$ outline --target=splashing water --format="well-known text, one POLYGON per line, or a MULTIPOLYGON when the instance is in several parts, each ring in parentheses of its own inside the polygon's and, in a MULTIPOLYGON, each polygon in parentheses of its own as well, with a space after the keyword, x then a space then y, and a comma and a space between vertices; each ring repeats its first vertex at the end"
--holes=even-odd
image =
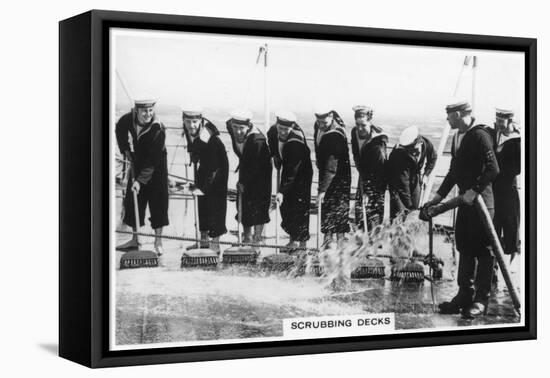
MULTIPOLYGON (((497 323, 517 322, 518 318, 513 313, 506 289, 501 283, 491 300, 489 315, 468 323, 457 317, 442 316, 433 313, 429 285, 408 285, 383 279, 351 280, 349 275, 368 258, 379 256, 388 267, 411 258, 414 252, 427 254, 427 225, 410 219, 417 219, 411 214, 407 222, 377 226, 368 237, 358 231, 339 245, 333 245, 317 254, 304 254, 299 257, 297 266, 289 272, 273 273, 264 272, 258 267, 223 266, 216 270, 180 269, 181 246, 178 241, 165 242, 166 253, 161 257, 159 269, 117 270, 116 275, 116 343, 121 345, 176 341, 213 340, 282 336, 282 319, 297 317, 392 312, 396 313, 396 325, 397 329, 428 328, 497 323)), ((444 280, 436 284, 436 302, 450 299, 457 290, 453 275, 454 267, 450 245, 442 235, 435 235, 434 253, 445 261, 444 280)), ((265 249, 259 259, 273 252, 265 249)))

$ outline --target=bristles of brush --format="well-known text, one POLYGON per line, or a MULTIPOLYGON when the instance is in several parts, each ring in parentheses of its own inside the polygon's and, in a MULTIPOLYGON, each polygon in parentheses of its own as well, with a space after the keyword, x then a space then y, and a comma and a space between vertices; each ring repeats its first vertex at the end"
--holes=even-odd
POLYGON ((277 272, 287 271, 291 270, 294 266, 294 262, 284 263, 273 263, 263 262, 262 264, 262 268, 269 271, 279 271, 277 272))
POLYGON ((262 268, 269 271, 288 271, 293 268, 295 264, 295 260, 291 256, 284 254, 273 255, 267 256, 263 259, 262 264, 262 268))
POLYGON ((121 258, 120 265, 120 269, 132 269, 146 267, 157 267, 158 265, 158 258, 145 258, 147 259, 137 258, 127 259, 121 258))
POLYGON ((376 279, 385 277, 385 267, 370 267, 360 266, 351 273, 351 278, 354 279, 374 278, 376 279))
POLYGON ((187 256, 183 255, 181 261, 181 267, 189 267, 212 266, 216 266, 218 263, 218 256, 187 256))
POLYGON ((257 254, 255 253, 245 253, 241 255, 231 254, 233 255, 224 255, 223 258, 222 263, 225 264, 256 264, 257 260, 257 254))
POLYGON ((324 268, 318 263, 312 263, 310 267, 310 270, 313 275, 319 277, 323 275, 324 273, 324 268))
POLYGON ((411 261, 405 265, 402 269, 392 270, 391 277, 390 275, 390 280, 397 281, 401 280, 405 282, 417 282, 419 283, 424 281, 424 269, 423 265, 415 261, 411 261))
POLYGON ((352 279, 375 278, 385 278, 385 267, 384 262, 380 260, 375 258, 367 258, 363 263, 352 272, 351 277, 352 279))

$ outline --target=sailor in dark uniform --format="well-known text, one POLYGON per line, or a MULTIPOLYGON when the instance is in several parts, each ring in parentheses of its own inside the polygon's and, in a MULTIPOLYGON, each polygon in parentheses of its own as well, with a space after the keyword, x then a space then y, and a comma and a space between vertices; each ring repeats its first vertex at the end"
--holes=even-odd
POLYGON ((496 109, 495 133, 494 146, 495 151, 500 170, 499 174, 493 183, 493 187, 495 203, 495 210, 494 223, 496 231, 500 238, 504 253, 510 255, 510 262, 519 253, 520 247, 519 229, 520 221, 520 203, 517 178, 521 171, 521 142, 519 129, 518 125, 514 122, 514 111, 505 109, 496 109))
MULTIPOLYGON (((220 133, 214 124, 202 116, 202 112, 194 107, 184 107, 182 113, 184 132, 187 142, 187 148, 190 155, 190 161, 194 164, 195 176, 195 183, 190 188, 192 193, 198 197, 199 220, 199 227, 201 238, 201 248, 209 248, 219 253, 219 239, 226 231, 227 188, 229 164, 226 149, 219 137, 220 133)), ((189 249, 199 248, 196 244, 187 248, 189 249)))
POLYGON ((422 187, 425 187, 433 170, 437 159, 437 155, 431 142, 425 137, 419 134, 417 126, 410 126, 401 133, 399 140, 399 144, 395 146, 389 156, 386 168, 390 193, 390 218, 393 220, 399 216, 400 220, 404 221, 408 213, 413 210, 418 209, 421 198, 422 187))
POLYGON ((227 129, 231 137, 234 152, 239 158, 239 180, 236 188, 242 195, 242 223, 244 231, 244 242, 260 243, 264 224, 270 221, 269 212, 271 201, 272 177, 272 168, 271 157, 266 137, 252 122, 252 113, 246 110, 233 112, 230 119, 226 122, 227 129), (252 229, 255 230, 252 236, 252 229))
MULTIPOLYGON (((281 227, 289 236, 290 240, 287 246, 291 251, 293 247, 305 247, 310 236, 309 231, 309 220, 312 178, 313 174, 310 149, 308 147, 304 134, 296 123, 296 116, 290 112, 283 111, 276 114, 277 118, 276 126, 278 133, 277 144, 273 147, 277 150, 276 154, 280 157, 282 170, 280 184, 276 198, 279 203, 282 220, 281 227)), ((272 155, 275 155, 272 148, 272 155)))
MULTIPOLYGON (((274 123, 269 129, 267 133, 267 137, 270 151, 273 161, 275 168, 279 171, 282 167, 282 160, 279 147, 280 142, 279 140, 278 123, 274 123)), ((304 133, 300 126, 296 123, 293 124, 293 135, 299 134, 305 142, 306 138, 304 133)))
POLYGON ((447 106, 447 119, 452 129, 457 129, 457 134, 453 137, 452 148, 452 158, 449 171, 433 199, 425 204, 428 207, 438 203, 457 185, 465 203, 458 208, 455 226, 455 234, 456 246, 460 254, 457 280, 459 288, 457 295, 448 302, 444 302, 439 305, 440 312, 446 314, 454 314, 462 311, 464 317, 470 318, 483 314, 488 302, 491 285, 491 280, 494 262, 490 240, 474 202, 477 196, 481 196, 487 207, 491 216, 494 216, 494 203, 492 183, 499 173, 499 166, 493 148, 493 142, 486 126, 475 123, 475 119, 471 115, 471 105, 467 102, 461 102, 447 106))
POLYGON ((314 137, 317 166, 319 170, 318 203, 321 207, 321 231, 324 235, 324 246, 328 246, 334 239, 335 234, 339 244, 343 242, 345 235, 350 229, 348 218, 350 209, 349 205, 351 180, 351 171, 349 157, 349 151, 343 122, 340 116, 334 110, 322 109, 315 112, 316 120, 314 127, 314 137))
MULTIPOLYGON (((163 227, 169 225, 168 214, 168 186, 167 153, 165 145, 165 128, 155 115, 154 106, 157 100, 147 99, 135 99, 135 106, 130 112, 123 115, 116 124, 115 132, 118 145, 121 152, 131 164, 132 177, 128 182, 124 203, 124 217, 123 222, 135 230, 135 224, 133 196, 133 191, 137 192, 139 217, 139 222, 142 227, 144 222, 146 207, 149 206, 151 226, 154 230, 156 236, 154 244, 155 250, 160 256, 163 252, 161 235, 163 227)), ((135 234, 131 240, 116 248, 122 250, 138 249, 138 242, 135 234)))
POLYGON ((356 168, 358 172, 359 176, 355 201, 355 216, 356 224, 359 229, 363 229, 363 214, 362 210, 363 202, 363 196, 366 196, 367 203, 366 205, 367 225, 370 231, 371 229, 383 222, 386 185, 386 180, 385 165, 387 157, 386 149, 388 138, 381 128, 372 124, 373 113, 373 109, 367 106, 362 105, 358 105, 352 108, 355 113, 355 120, 356 124, 351 132, 351 140, 352 152, 356 168))

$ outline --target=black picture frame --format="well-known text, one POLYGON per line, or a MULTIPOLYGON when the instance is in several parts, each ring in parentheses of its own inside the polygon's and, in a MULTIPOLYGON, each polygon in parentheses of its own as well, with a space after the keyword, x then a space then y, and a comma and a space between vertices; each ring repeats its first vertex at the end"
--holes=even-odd
POLYGON ((59 22, 59 116, 60 226, 59 235, 59 356, 90 367, 102 367, 289 355, 488 342, 535 339, 537 334, 536 301, 536 145, 537 39, 478 35, 458 34, 276 22, 93 10, 59 22), (109 60, 109 31, 111 27, 294 38, 493 50, 517 51, 525 53, 525 121, 526 149, 525 180, 527 184, 525 200, 526 264, 525 326, 521 327, 373 336, 235 344, 118 351, 108 351, 109 295, 108 223, 109 201, 108 181, 109 163, 109 136, 104 127, 109 121, 109 60))

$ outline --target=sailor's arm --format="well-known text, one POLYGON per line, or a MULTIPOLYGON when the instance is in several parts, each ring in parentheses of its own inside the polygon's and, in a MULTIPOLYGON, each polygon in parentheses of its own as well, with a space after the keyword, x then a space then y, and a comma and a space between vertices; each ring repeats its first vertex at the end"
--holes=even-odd
POLYGON ((132 157, 129 140, 129 134, 128 125, 127 119, 128 115, 123 115, 118 121, 115 126, 115 133, 118 146, 121 153, 129 160, 133 160, 133 155, 132 157))
POLYGON ((136 180, 141 184, 146 185, 151 179, 153 175, 155 168, 162 157, 162 153, 164 152, 165 144, 165 134, 163 130, 157 130, 149 149, 147 152, 147 154, 142 161, 142 165, 140 170, 137 174, 136 180))
POLYGON ((413 210, 414 206, 410 190, 410 170, 405 166, 401 163, 401 167, 402 167, 392 179, 392 184, 393 188, 398 195, 401 201, 405 207, 409 210, 413 210))
POLYGON ((449 170, 442 183, 433 198, 423 206, 428 207, 434 205, 442 201, 456 184, 456 180, 454 164, 455 158, 452 158, 449 170))
POLYGON ((493 144, 488 132, 482 131, 477 131, 476 134, 478 142, 480 146, 480 158, 482 161, 482 171, 479 177, 475 181, 472 187, 467 190, 466 191, 463 196, 464 202, 469 205, 473 204, 474 201, 478 194, 481 194, 488 185, 496 178, 500 171, 493 148, 493 144))
POLYGON ((437 154, 432 143, 427 138, 423 138, 426 144, 426 159, 424 171, 424 176, 429 176, 432 174, 433 170, 435 167, 437 159, 437 154))
POLYGON ((280 183, 279 192, 286 195, 294 190, 294 185, 296 181, 301 167, 303 163, 304 155, 302 152, 303 148, 302 144, 298 142, 289 142, 284 147, 285 151, 282 164, 281 185, 280 183))
POLYGON ((480 175, 476 180, 472 188, 475 192, 480 193, 496 178, 500 171, 492 143, 491 139, 488 133, 478 130, 477 135, 481 150, 480 152, 482 161, 482 171, 480 175))

